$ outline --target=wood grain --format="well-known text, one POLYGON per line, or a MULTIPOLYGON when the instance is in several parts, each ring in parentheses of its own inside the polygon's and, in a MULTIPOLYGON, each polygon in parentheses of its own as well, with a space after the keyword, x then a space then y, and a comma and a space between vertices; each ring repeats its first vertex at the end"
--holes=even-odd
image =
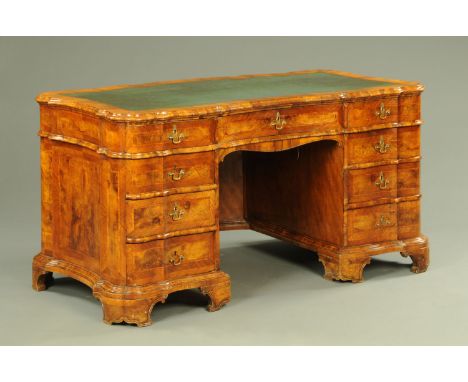
MULTIPOLYGON (((412 272, 424 272, 429 264, 429 243, 420 231, 420 183, 421 83, 386 79, 392 85, 346 91, 238 101, 165 110, 129 111, 82 99, 64 96, 62 92, 43 93, 38 98, 41 114, 41 252, 33 259, 32 280, 34 290, 44 290, 52 284, 54 272, 70 276, 88 285, 103 305, 104 323, 124 322, 144 326, 151 324, 151 312, 155 304, 164 302, 168 294, 179 290, 197 288, 211 300, 207 310, 215 311, 230 301, 230 278, 220 270, 219 229, 252 229, 317 252, 327 279, 360 282, 365 268, 377 254, 397 251, 413 259, 412 272)), ((319 72, 369 79, 363 76, 324 70, 319 72)))
POLYGON ((397 129, 394 128, 372 131, 365 134, 350 134, 346 135, 348 154, 348 163, 352 164, 373 162, 377 162, 395 159, 398 157, 397 129))
POLYGON ((264 153, 250 152, 246 153, 246 221, 251 222, 264 222, 281 227, 287 227, 288 231, 305 234, 313 238, 318 238, 340 246, 343 242, 343 204, 342 200, 343 190, 343 181, 340 171, 343 166, 343 158, 342 149, 333 141, 321 141, 290 150, 274 153, 264 153), (323 190, 328 190, 324 195, 323 190))
POLYGON ((247 223, 244 216, 244 172, 243 151, 236 151, 226 156, 219 166, 219 184, 220 182, 219 196, 220 200, 219 221, 221 229, 234 229, 246 227, 247 223))
POLYGON ((348 177, 347 186, 348 203, 358 203, 373 200, 378 200, 384 198, 395 198, 397 195, 397 166, 393 165, 387 166, 375 166, 362 169, 350 170, 347 171, 346 176, 348 177))
POLYGON ((398 101, 398 97, 375 97, 365 100, 358 100, 354 102, 349 102, 348 111, 346 122, 346 128, 351 129, 363 126, 374 126, 382 124, 390 124, 397 123, 399 119, 398 101), (377 114, 380 110, 381 105, 383 105, 384 109, 389 113, 388 116, 378 116, 377 114))
POLYGON ((346 212, 348 225, 347 234, 349 245, 361 245, 370 242, 377 243, 377 242, 397 240, 397 213, 396 204, 387 204, 379 206, 354 209, 346 212))

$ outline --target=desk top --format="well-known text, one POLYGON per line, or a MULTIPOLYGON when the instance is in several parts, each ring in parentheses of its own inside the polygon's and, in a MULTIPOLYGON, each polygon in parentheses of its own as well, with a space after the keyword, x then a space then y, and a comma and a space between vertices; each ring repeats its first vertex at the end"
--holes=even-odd
POLYGON ((134 85, 126 85, 102 88, 41 93, 36 99, 40 103, 61 105, 90 112, 99 116, 119 121, 164 120, 174 118, 197 118, 243 111, 256 110, 274 107, 286 107, 290 105, 328 102, 339 99, 355 98, 386 94, 399 94, 403 92, 423 91, 423 87, 419 83, 368 77, 342 72, 325 70, 295 72, 231 77, 203 78, 179 81, 171 81, 134 85))

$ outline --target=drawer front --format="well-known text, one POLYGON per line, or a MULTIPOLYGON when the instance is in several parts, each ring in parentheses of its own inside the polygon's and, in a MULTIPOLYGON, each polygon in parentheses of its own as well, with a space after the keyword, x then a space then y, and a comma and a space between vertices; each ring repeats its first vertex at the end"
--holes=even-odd
POLYGON ((126 161, 125 160, 126 174, 127 194, 135 195, 145 193, 160 192, 168 189, 184 187, 189 187, 212 184, 215 184, 214 173, 214 153, 213 151, 190 154, 180 154, 163 157, 126 161))
POLYGON ((187 229, 211 226, 215 224, 216 204, 215 191, 206 191, 202 192, 187 193, 141 200, 131 200, 127 202, 127 240, 134 242, 149 240, 152 236, 187 229))
POLYGON ((251 138, 275 135, 277 134, 277 130, 271 125, 275 118, 276 112, 272 110, 263 112, 247 113, 223 117, 219 119, 217 129, 217 138, 218 142, 247 139, 251 138))
POLYGON ((398 98, 394 97, 390 98, 386 97, 382 97, 359 101, 348 103, 347 127, 351 129, 361 127, 369 127, 398 122, 398 98))
POLYGON ((397 240, 397 212, 396 204, 387 204, 372 207, 362 208, 347 211, 347 237, 349 245, 355 245, 370 244, 383 241, 397 240))
POLYGON ((323 105, 316 105, 312 106, 281 110, 277 112, 273 121, 275 129, 280 129, 277 131, 281 134, 287 134, 308 132, 312 132, 318 134, 335 134, 341 131, 341 120, 342 104, 325 104, 323 105))
POLYGON ((356 164, 372 162, 377 162, 386 160, 397 159, 398 154, 397 137, 397 128, 390 128, 364 133, 347 134, 347 155, 349 164, 356 164))
POLYGON ((341 114, 342 106, 339 104, 325 104, 305 107, 299 107, 288 109, 269 110, 264 112, 248 113, 224 117, 219 120, 218 127, 218 141, 234 140, 275 135, 280 134, 288 134, 310 132, 318 134, 335 134, 341 131, 341 114))
POLYGON ((164 202, 165 198, 159 197, 148 199, 127 201, 126 212, 126 220, 127 242, 130 238, 134 242, 140 239, 164 233, 164 202))
POLYGON ((125 178, 126 182, 126 188, 127 194, 134 194, 147 193, 159 191, 162 191, 163 187, 163 158, 147 158, 149 159, 130 160, 122 162, 126 170, 126 174, 125 178))
POLYGON ((171 278, 214 271, 215 267, 214 247, 215 241, 215 232, 202 233, 204 234, 180 236, 164 240, 155 240, 147 243, 139 244, 127 244, 127 281, 128 285, 145 285, 171 278))
POLYGON ((381 198, 397 198, 397 165, 389 165, 387 166, 379 166, 362 169, 348 171, 348 203, 357 203, 380 199, 381 198))
POLYGON ((165 149, 175 149, 189 147, 195 147, 209 145, 213 143, 214 131, 214 120, 197 120, 195 121, 181 122, 165 124, 163 128, 163 144, 165 149))
POLYGON ((183 187, 187 187, 211 184, 214 184, 214 165, 215 161, 214 156, 214 152, 205 152, 203 153, 172 155, 164 158, 164 188, 167 189, 183 187))
POLYGON ((125 129, 125 151, 129 153, 146 153, 161 150, 163 149, 163 125, 159 124, 149 124, 147 125, 139 125, 130 127, 125 129))
POLYGON ((127 285, 145 285, 164 280, 165 276, 164 251, 164 246, 165 240, 155 240, 150 242, 139 244, 126 244, 127 272, 127 285))
POLYGON ((166 226, 166 232, 176 231, 194 228, 211 226, 215 224, 215 216, 217 211, 216 200, 216 195, 215 191, 205 191, 203 192, 177 194, 167 197, 165 216, 166 226))
POLYGON ((214 270, 215 266, 214 255, 214 232, 209 232, 203 234, 180 236, 166 240, 165 247, 165 253, 164 260, 167 278, 174 278, 188 275, 208 272, 214 270))
POLYGON ((150 153, 156 151, 192 147, 205 146, 213 143, 215 120, 196 120, 192 121, 175 122, 164 124, 153 124, 134 126, 125 130, 125 151, 129 153, 150 153))

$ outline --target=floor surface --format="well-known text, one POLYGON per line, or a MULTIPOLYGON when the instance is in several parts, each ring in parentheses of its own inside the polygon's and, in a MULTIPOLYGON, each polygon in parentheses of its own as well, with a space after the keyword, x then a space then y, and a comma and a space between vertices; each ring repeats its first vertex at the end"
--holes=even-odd
MULTIPOLYGON (((0 345, 7 345, 225 345, 407 345, 468 344, 468 290, 464 284, 468 262, 468 257, 460 258, 459 253, 463 248, 443 248, 445 260, 450 252, 457 253, 456 261, 442 261, 442 256, 434 256, 428 272, 414 275, 409 269, 410 260, 402 258, 397 253, 380 256, 365 268, 364 283, 333 282, 322 279, 322 267, 315 254, 260 234, 249 231, 222 232, 221 241, 222 269, 232 276, 232 302, 219 311, 212 313, 205 311, 207 299, 196 291, 184 291, 172 294, 165 304, 156 305, 152 315, 154 325, 144 328, 127 325, 107 325, 101 322, 101 304, 94 299, 89 288, 70 278, 57 276, 55 285, 46 291, 39 293, 32 290, 30 284, 30 259, 23 253, 33 250, 26 244, 22 247, 16 243, 17 256, 2 257, 0 299, 3 313, 0 317, 0 345)), ((436 240, 431 249, 433 253, 443 253, 436 240)))

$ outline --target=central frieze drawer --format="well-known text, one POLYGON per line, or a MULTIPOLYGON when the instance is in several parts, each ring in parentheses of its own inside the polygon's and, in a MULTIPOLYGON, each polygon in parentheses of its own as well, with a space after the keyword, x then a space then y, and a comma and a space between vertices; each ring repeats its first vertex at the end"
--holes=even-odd
POLYGON ((357 203, 380 199, 381 198, 396 198, 398 189, 397 173, 397 169, 396 165, 389 165, 387 166, 379 166, 353 170, 348 170, 348 203, 357 203))
POLYGON ((127 242, 134 243, 142 242, 158 238, 158 236, 167 233, 196 228, 206 227, 215 225, 216 203, 216 195, 215 191, 206 191, 202 192, 175 194, 170 196, 139 200, 131 200, 127 202, 127 242))
POLYGON ((322 104, 312 106, 270 110, 261 112, 248 113, 228 116, 220 118, 218 122, 217 137, 219 142, 225 141, 246 139, 281 134, 303 133, 308 132, 315 134, 335 134, 341 131, 341 104, 322 104))

